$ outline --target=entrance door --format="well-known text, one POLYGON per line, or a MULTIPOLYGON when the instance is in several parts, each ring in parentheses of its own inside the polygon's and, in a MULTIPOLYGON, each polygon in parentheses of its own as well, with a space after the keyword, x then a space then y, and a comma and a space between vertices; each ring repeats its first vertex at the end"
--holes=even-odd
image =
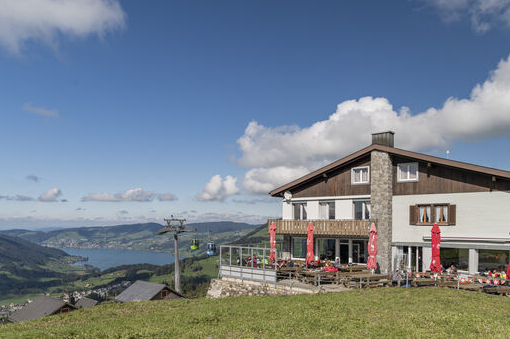
POLYGON ((347 243, 340 243, 340 260, 341 264, 348 264, 349 256, 349 247, 347 243))
POLYGON ((352 244, 353 248, 353 263, 360 263, 360 244, 358 243, 354 243, 352 244))

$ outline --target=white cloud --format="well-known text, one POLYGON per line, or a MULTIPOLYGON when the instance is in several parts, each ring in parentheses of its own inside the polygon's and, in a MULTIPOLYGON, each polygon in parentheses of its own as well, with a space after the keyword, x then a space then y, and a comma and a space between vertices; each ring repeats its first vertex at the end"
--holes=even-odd
POLYGON ((271 189, 304 175, 308 172, 370 144, 371 133, 389 130, 396 131, 395 143, 397 147, 418 151, 443 149, 456 140, 471 141, 506 136, 510 136, 510 61, 502 60, 484 83, 476 85, 472 90, 469 98, 463 99, 449 97, 441 108, 432 108, 417 114, 412 114, 406 106, 396 111, 386 98, 363 97, 358 100, 344 101, 337 106, 336 112, 330 115, 328 119, 319 121, 308 127, 291 126, 267 127, 254 121, 248 124, 244 135, 237 140, 242 154, 239 165, 251 168, 245 175, 242 185, 250 192, 267 194, 271 189))
POLYGON ((48 109, 40 107, 35 107, 30 104, 30 103, 26 103, 22 106, 23 110, 36 114, 48 117, 58 117, 60 111, 56 110, 48 109))
POLYGON ((83 201, 89 201, 112 202, 150 202, 156 199, 160 201, 172 201, 177 200, 176 196, 170 193, 157 193, 150 191, 145 191, 140 187, 136 188, 130 189, 126 191, 114 194, 104 192, 94 193, 90 193, 86 196, 81 199, 83 201))
POLYGON ((255 168, 250 170, 246 173, 242 184, 245 189, 252 193, 261 194, 266 194, 274 188, 282 183, 286 183, 291 181, 308 173, 310 171, 306 167, 300 166, 295 167, 281 166, 275 166, 277 167, 265 168, 255 168))
POLYGON ((463 17, 468 17, 471 22, 473 30, 479 33, 485 33, 495 25, 502 23, 510 27, 510 0, 422 0, 426 3, 431 5, 437 9, 444 21, 455 21, 459 20, 463 17))
POLYGON ((224 201, 226 197, 240 193, 236 184, 238 179, 228 175, 227 175, 223 181, 221 175, 214 175, 210 180, 205 186, 202 193, 198 193, 196 196, 198 200, 203 201, 224 201))
POLYGON ((13 196, 10 196, 0 195, 0 200, 16 201, 20 201, 24 202, 29 201, 34 201, 35 199, 29 196, 21 195, 17 194, 13 196))
POLYGON ((58 38, 62 36, 82 38, 94 34, 101 37, 111 31, 124 28, 126 16, 117 0, 0 0, 0 44, 13 54, 20 54, 28 40, 42 42, 55 48, 58 44, 58 38))
POLYGON ((58 188, 51 188, 46 192, 40 195, 38 199, 39 201, 46 202, 54 202, 58 201, 58 199, 62 194, 61 190, 58 188))

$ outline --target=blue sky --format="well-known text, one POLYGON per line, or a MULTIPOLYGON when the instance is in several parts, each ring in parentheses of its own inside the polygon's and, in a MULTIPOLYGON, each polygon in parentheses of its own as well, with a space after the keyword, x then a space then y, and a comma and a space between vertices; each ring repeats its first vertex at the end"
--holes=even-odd
POLYGON ((510 8, 506 1, 493 1, 490 6, 480 0, 432 1, 118 1, 0 0, 0 162, 0 228, 97 225, 158 221, 171 214, 185 216, 191 221, 226 220, 261 222, 280 213, 280 202, 267 196, 270 189, 369 144, 371 133, 386 129, 396 130, 396 146, 441 156, 450 149, 452 159, 510 170, 510 160, 505 154, 510 145, 510 27, 504 14, 510 8))

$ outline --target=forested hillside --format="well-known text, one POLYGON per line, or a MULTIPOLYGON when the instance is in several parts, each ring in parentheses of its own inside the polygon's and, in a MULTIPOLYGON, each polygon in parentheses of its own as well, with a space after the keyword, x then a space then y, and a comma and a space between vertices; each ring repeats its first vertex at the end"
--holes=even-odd
POLYGON ((77 279, 77 272, 70 271, 68 263, 75 261, 77 259, 60 250, 43 247, 20 238, 0 234, 0 290, 2 295, 11 294, 37 292, 42 291, 46 288, 77 279))

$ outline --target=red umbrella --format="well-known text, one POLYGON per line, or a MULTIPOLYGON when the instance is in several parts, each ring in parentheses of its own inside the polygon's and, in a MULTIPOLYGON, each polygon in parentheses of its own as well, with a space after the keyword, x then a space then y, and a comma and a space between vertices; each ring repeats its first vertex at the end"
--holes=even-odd
MULTIPOLYGON (((507 279, 510 279, 510 263, 509 261, 509 265, 507 269, 506 275, 507 279)), ((510 258, 510 251, 509 253, 509 260, 510 258)))
POLYGON ((375 270, 377 267, 376 261, 377 249, 377 232, 376 227, 374 222, 371 223, 370 231, 368 247, 368 251, 369 257, 367 263, 367 268, 370 269, 375 270))
POLYGON ((276 230, 276 226, 274 222, 272 222, 269 231, 270 229, 270 248, 272 249, 270 252, 270 260, 273 261, 274 261, 276 257, 274 249, 276 248, 276 233, 275 235, 276 230))
POLYGON ((441 271, 440 254, 440 244, 441 240, 440 231, 439 227, 437 223, 435 223, 432 228, 431 233, 432 258, 430 266, 430 271, 433 273, 440 273, 441 271))
POLYGON ((313 260, 314 262, 313 245, 313 234, 314 228, 312 222, 309 222, 309 224, 307 230, 308 234, 307 243, 307 247, 306 264, 310 264, 313 260))

